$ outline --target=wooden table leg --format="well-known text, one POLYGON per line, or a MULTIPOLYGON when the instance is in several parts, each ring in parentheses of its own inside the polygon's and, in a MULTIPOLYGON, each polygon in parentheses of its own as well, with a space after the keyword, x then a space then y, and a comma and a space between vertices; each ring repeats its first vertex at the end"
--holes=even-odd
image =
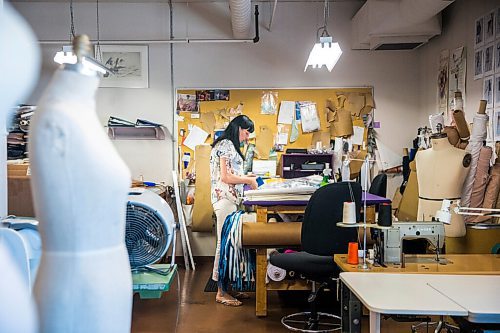
POLYGON ((267 253, 266 249, 257 249, 256 262, 256 316, 260 317, 267 316, 267 289, 266 284, 267 262, 267 253))
MULTIPOLYGON (((266 285, 267 263, 267 251, 264 247, 264 249, 257 249, 256 258, 256 316, 262 317, 267 315, 267 289, 266 285)), ((267 207, 257 207, 257 223, 267 223, 267 207)))

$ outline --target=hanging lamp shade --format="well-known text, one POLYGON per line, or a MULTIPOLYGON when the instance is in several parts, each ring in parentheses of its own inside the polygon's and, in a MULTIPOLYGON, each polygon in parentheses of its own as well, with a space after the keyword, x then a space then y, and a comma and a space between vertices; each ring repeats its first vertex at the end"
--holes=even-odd
POLYGON ((339 44, 337 42, 333 42, 332 37, 328 36, 329 37, 320 37, 320 42, 315 44, 312 49, 309 55, 307 62, 305 66, 304 73, 310 65, 313 68, 320 68, 324 65, 331 72, 333 68, 340 58, 342 51, 339 44))

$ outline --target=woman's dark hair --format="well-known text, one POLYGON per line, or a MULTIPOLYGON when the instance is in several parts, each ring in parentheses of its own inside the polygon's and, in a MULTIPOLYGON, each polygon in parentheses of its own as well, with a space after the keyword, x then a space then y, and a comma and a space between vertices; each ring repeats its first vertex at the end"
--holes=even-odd
POLYGON ((221 135, 213 142, 212 147, 215 147, 216 144, 222 140, 226 139, 230 140, 233 144, 236 150, 243 159, 245 159, 240 149, 239 132, 239 128, 247 130, 251 133, 255 132, 254 131, 254 123, 250 118, 245 115, 239 115, 232 120, 228 125, 224 131, 222 135, 221 135))

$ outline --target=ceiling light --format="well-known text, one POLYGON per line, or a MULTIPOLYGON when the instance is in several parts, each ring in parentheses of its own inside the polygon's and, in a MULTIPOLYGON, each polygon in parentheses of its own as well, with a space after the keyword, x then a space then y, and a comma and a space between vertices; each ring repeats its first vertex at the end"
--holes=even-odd
MULTIPOLYGON (((57 52, 54 58, 54 62, 61 64, 76 64, 78 60, 76 55, 73 52, 73 46, 69 45, 62 46, 62 51, 57 52)), ((114 74, 114 72, 103 65, 100 62, 89 56, 82 56, 82 63, 86 69, 103 74, 114 74)), ((70 16, 71 20, 70 37, 71 42, 75 37, 73 6, 73 0, 70 0, 70 16)), ((97 13, 97 18, 98 40, 98 46, 99 44, 99 31, 98 10, 97 13)))
POLYGON ((338 43, 333 41, 333 39, 330 35, 327 30, 327 19, 329 15, 329 7, 328 0, 325 0, 324 7, 324 25, 318 29, 317 34, 317 39, 319 42, 315 43, 310 53, 304 69, 304 73, 310 65, 313 68, 320 68, 325 65, 327 69, 331 72, 331 71, 339 59, 342 53, 342 51, 338 43), (322 31, 320 37, 319 35, 319 31, 322 31))

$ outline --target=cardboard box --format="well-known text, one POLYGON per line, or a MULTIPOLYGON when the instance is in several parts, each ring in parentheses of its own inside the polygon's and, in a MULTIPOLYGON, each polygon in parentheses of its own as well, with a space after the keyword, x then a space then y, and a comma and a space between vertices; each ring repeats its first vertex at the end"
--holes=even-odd
POLYGON ((8 184, 8 214, 12 215, 28 217, 35 217, 30 181, 30 173, 29 164, 13 164, 7 166, 8 184))

